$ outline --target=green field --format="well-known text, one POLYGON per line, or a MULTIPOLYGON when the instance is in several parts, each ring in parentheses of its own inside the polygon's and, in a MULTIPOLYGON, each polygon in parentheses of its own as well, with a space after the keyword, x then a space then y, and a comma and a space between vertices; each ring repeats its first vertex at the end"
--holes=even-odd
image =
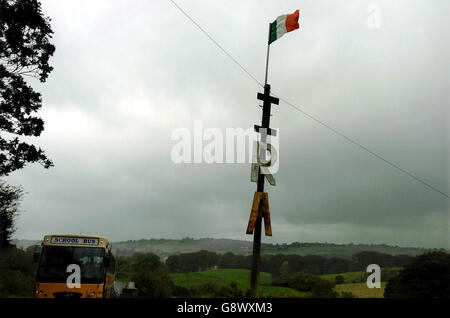
POLYGON ((358 271, 356 272, 348 272, 344 273, 330 274, 320 275, 319 277, 323 279, 335 282, 335 280, 336 276, 340 275, 344 277, 344 284, 349 284, 365 282, 367 278, 368 273, 367 273, 363 271, 358 271))
POLYGON ((365 282, 364 283, 360 283, 342 284, 336 285, 335 289, 339 294, 343 291, 351 292, 354 295, 359 298, 383 298, 384 296, 384 292, 386 284, 385 282, 381 282, 381 288, 368 288, 365 282))
MULTIPOLYGON (((214 283, 220 286, 226 286, 233 282, 245 293, 250 287, 250 271, 239 269, 215 269, 206 271, 186 273, 170 274, 170 276, 175 285, 187 288, 210 283, 214 283)), ((365 281, 367 276, 366 272, 361 271, 359 272, 349 272, 345 273, 320 275, 320 278, 335 282, 336 275, 342 275, 344 278, 344 284, 337 284, 334 289, 340 294, 342 291, 350 292, 358 298, 383 298, 386 283, 382 281, 380 289, 374 288, 372 289, 368 288, 365 281), (364 282, 360 282, 362 278, 364 282)), ((290 288, 274 286, 271 286, 271 274, 264 272, 260 272, 260 282, 259 293, 260 297, 308 297, 310 293, 304 292, 300 292, 290 288)))
POLYGON ((366 286, 366 280, 369 274, 369 273, 362 271, 333 274, 320 275, 320 278, 334 282, 336 281, 336 275, 342 275, 344 279, 344 284, 337 284, 334 289, 339 293, 343 291, 351 292, 356 296, 362 298, 373 297, 378 298, 383 297, 386 283, 390 278, 398 274, 401 269, 400 267, 392 267, 390 268, 382 268, 382 273, 381 278, 382 280, 380 289, 375 288, 371 289, 366 286))
MULTIPOLYGON (((235 282, 240 289, 245 293, 250 287, 250 270, 234 269, 215 269, 206 271, 190 273, 185 273, 171 274, 170 276, 175 285, 187 288, 209 283, 214 283, 220 286, 224 286, 228 285, 232 282, 235 282)), ((274 286, 270 286, 271 282, 271 274, 263 272, 261 272, 259 278, 260 287, 259 288, 259 293, 260 297, 303 297, 308 296, 308 293, 300 292, 290 288, 274 286)))
POLYGON ((366 280, 368 273, 361 271, 357 272, 349 272, 337 274, 332 274, 320 275, 321 278, 334 282, 337 275, 342 275, 344 278, 344 283, 335 286, 334 290, 340 293, 343 291, 350 292, 354 295, 359 298, 383 298, 386 282, 381 282, 381 289, 374 288, 372 289, 367 287, 366 280))

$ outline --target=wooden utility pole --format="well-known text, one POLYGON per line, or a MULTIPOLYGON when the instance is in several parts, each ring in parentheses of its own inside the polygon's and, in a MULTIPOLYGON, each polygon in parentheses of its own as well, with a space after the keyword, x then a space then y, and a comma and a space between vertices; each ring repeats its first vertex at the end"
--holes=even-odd
MULTIPOLYGON (((264 191, 265 181, 267 175, 262 173, 261 166, 258 168, 257 189, 254 198, 249 223, 247 230, 247 234, 254 234, 253 247, 253 253, 251 275, 251 297, 258 297, 258 283, 260 256, 262 221, 264 217, 265 225, 265 233, 267 237, 272 235, 270 219, 270 214, 268 196, 264 191)), ((261 139, 260 144, 264 145, 267 144, 267 134, 276 135, 276 130, 269 128, 270 121, 271 103, 278 105, 279 102, 277 98, 270 96, 270 85, 265 83, 264 94, 258 93, 257 98, 263 101, 263 113, 261 126, 255 126, 255 129, 261 133, 261 139)), ((261 151, 258 156, 265 160, 266 147, 258 147, 261 151)))
POLYGON ((251 181, 257 182, 257 192, 255 192, 249 221, 247 229, 247 234, 254 234, 253 247, 253 254, 251 274, 251 297, 258 297, 258 282, 260 259, 261 235, 262 219, 264 219, 265 231, 265 236, 272 236, 268 195, 264 190, 266 177, 270 185, 275 186, 275 181, 269 169, 276 161, 276 151, 269 142, 267 144, 267 135, 276 136, 277 131, 270 128, 271 104, 279 105, 279 99, 274 97, 270 96, 270 86, 267 82, 269 61, 270 44, 285 34, 299 28, 298 20, 299 18, 299 10, 296 10, 294 13, 280 16, 273 22, 269 24, 267 47, 266 67, 264 89, 264 94, 258 93, 257 98, 263 101, 263 113, 261 126, 255 125, 255 130, 261 134, 260 142, 254 142, 254 148, 256 145, 256 153, 253 157, 251 172, 251 181), (269 163, 265 158, 267 151, 271 154, 269 163))
MULTIPOLYGON (((251 273, 251 284, 250 297, 258 297, 258 286, 259 274, 260 256, 262 221, 264 217, 265 227, 265 233, 268 237, 272 235, 270 220, 270 214, 268 196, 264 191, 266 174, 262 174, 261 166, 258 167, 257 188, 254 198, 249 223, 247 230, 247 234, 254 234, 253 247, 253 253, 251 273)), ((270 96, 270 86, 267 81, 270 43, 269 45, 270 33, 270 23, 269 26, 269 35, 267 51, 264 94, 258 93, 257 98, 263 101, 263 110, 261 126, 255 126, 255 130, 261 133, 261 140, 259 144, 264 146, 258 148, 258 158, 265 160, 267 139, 267 134, 272 135, 276 135, 276 130, 270 129, 271 103, 278 105, 279 99, 270 96)), ((272 179, 271 184, 274 184, 274 178, 270 176, 272 179)))

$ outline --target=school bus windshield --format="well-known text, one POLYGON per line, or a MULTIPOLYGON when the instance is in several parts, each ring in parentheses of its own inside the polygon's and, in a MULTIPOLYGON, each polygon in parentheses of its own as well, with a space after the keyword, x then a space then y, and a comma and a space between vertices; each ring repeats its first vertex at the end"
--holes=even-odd
POLYGON ((42 255, 38 271, 38 282, 65 283, 67 278, 71 273, 66 272, 68 265, 73 264, 79 265, 81 270, 81 283, 94 284, 99 284, 104 282, 105 272, 104 260, 105 252, 104 248, 84 247, 58 246, 43 246, 42 255))

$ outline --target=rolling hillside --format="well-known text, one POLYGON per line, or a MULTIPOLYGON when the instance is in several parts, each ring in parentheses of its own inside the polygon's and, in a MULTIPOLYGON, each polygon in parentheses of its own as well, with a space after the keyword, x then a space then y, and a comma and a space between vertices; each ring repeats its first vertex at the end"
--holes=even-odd
MULTIPOLYGON (((252 242, 227 239, 213 239, 209 238, 199 239, 186 238, 181 240, 155 239, 145 239, 112 243, 118 255, 127 256, 137 252, 152 252, 162 257, 166 257, 177 254, 196 252, 202 250, 206 250, 221 254, 229 252, 236 254, 250 255, 252 252, 252 242)), ((357 253, 363 251, 371 251, 384 253, 392 255, 402 255, 400 254, 415 256, 431 250, 423 248, 390 246, 386 245, 352 244, 312 243, 300 243, 296 242, 291 244, 262 244, 261 249, 261 254, 286 254, 309 255, 318 255, 328 257, 348 258, 357 253)))
MULTIPOLYGON (((219 254, 223 254, 229 252, 236 254, 250 255, 252 252, 252 242, 239 240, 227 239, 219 239, 205 238, 199 239, 185 238, 180 240, 164 239, 150 239, 132 240, 112 243, 114 249, 119 256, 129 256, 135 253, 145 253, 150 252, 158 255, 163 258, 173 255, 185 253, 197 252, 203 250, 211 251, 219 254)), ((370 251, 379 252, 392 255, 406 255, 415 256, 431 250, 423 248, 368 244, 351 244, 315 243, 301 243, 296 242, 289 244, 262 244, 261 249, 261 254, 286 254, 309 255, 317 255, 327 257, 349 258, 356 253, 363 251, 370 251)), ((13 240, 13 244, 20 248, 24 248, 41 242, 34 240, 13 240)))

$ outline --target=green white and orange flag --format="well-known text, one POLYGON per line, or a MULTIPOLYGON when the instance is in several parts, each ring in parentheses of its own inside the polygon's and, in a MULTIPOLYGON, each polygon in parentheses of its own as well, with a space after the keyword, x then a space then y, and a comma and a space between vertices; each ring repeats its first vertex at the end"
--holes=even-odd
POLYGON ((290 32, 294 30, 299 28, 299 22, 298 24, 299 16, 299 10, 296 10, 294 13, 286 15, 282 15, 278 17, 275 21, 270 24, 269 43, 270 44, 276 40, 282 37, 285 33, 290 32))

